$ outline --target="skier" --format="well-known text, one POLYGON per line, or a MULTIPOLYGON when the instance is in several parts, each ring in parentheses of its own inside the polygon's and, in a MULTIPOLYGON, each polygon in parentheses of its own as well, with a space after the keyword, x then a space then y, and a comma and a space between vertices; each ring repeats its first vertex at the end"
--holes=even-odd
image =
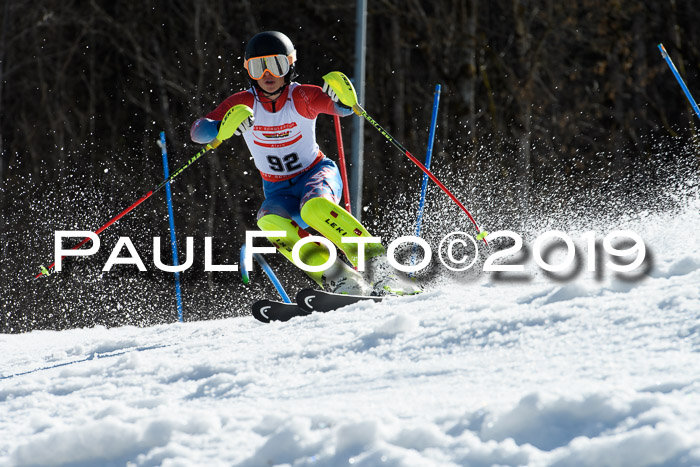
MULTIPOLYGON (((420 292, 419 287, 388 263, 384 247, 378 243, 367 243, 363 258, 359 257, 357 243, 342 243, 342 238, 371 236, 362 224, 338 204, 342 191, 342 182, 337 165, 320 151, 315 134, 316 117, 320 114, 347 116, 353 113, 351 108, 342 104, 336 95, 341 92, 327 83, 322 87, 296 83, 296 51, 290 39, 280 32, 269 31, 256 34, 248 43, 245 50, 244 66, 249 76, 250 88, 232 95, 204 117, 195 121, 191 129, 191 139, 197 143, 207 144, 216 137, 222 119, 228 110, 240 103, 252 108, 254 117, 244 120, 236 130, 235 135, 242 135, 262 177, 265 199, 257 215, 257 223, 262 231, 283 231, 287 236, 268 236, 271 243, 287 258, 293 262, 292 250, 296 242, 309 235, 305 229, 311 227, 341 249, 350 263, 357 267, 361 259, 366 268, 365 277, 339 258, 323 272, 304 272, 321 287, 335 293, 361 295, 410 294, 420 292)), ((321 266, 329 260, 329 251, 314 241, 301 246, 299 258, 308 266, 321 266)))

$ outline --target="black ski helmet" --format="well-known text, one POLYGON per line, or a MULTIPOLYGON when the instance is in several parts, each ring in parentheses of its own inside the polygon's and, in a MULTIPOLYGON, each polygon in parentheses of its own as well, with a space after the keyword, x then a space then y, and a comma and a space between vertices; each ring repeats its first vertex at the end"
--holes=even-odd
POLYGON ((271 55, 282 54, 287 56, 292 54, 294 61, 291 65, 290 70, 285 77, 285 81, 287 84, 298 76, 295 69, 296 53, 293 43, 285 34, 277 31, 265 31, 257 34, 251 38, 246 46, 244 60, 256 57, 271 55))

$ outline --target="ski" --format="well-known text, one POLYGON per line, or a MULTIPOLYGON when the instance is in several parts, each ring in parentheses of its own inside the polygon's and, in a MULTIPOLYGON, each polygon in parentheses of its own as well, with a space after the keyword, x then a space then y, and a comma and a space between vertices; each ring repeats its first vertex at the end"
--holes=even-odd
POLYGON ((310 314, 312 312, 303 309, 294 303, 287 303, 265 299, 254 302, 252 309, 252 315, 258 320, 264 323, 269 323, 272 321, 287 321, 296 316, 305 316, 310 314))
POLYGON ((374 296, 364 296, 337 294, 311 289, 305 289, 296 294, 297 303, 288 303, 265 299, 255 302, 252 307, 252 315, 258 320, 264 323, 269 323, 273 321, 287 321, 294 317, 310 315, 313 312, 328 312, 349 305, 365 301, 378 302, 382 302, 382 297, 374 296))
POLYGON ((315 311, 322 312, 328 312, 345 306, 364 301, 381 302, 383 297, 375 296, 366 296, 338 294, 312 289, 303 289, 296 294, 296 301, 298 307, 309 312, 315 311))

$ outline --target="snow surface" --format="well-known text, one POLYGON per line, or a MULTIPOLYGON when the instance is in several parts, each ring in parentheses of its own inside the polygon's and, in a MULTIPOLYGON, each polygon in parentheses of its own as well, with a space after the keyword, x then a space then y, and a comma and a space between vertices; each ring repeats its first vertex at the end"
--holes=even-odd
POLYGON ((360 304, 330 313, 265 325, 250 317, 149 327, 97 328, 0 336, 0 465, 168 465, 296 465, 479 466, 502 465, 605 466, 700 466, 700 203, 696 196, 681 212, 633 216, 607 227, 630 229, 643 236, 652 266, 637 278, 622 278, 605 269, 601 278, 585 271, 558 282, 528 263, 529 280, 499 280, 485 274, 477 280, 379 304, 360 304))

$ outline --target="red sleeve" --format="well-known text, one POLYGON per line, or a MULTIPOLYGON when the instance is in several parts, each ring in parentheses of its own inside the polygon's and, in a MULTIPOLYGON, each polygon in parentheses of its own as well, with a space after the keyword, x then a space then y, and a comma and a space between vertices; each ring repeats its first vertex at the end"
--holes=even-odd
POLYGON ((292 97, 296 110, 304 117, 310 119, 314 119, 321 113, 326 114, 343 116, 343 114, 338 112, 334 103, 329 96, 322 91, 321 87, 313 85, 304 84, 296 87, 292 93, 292 97))
POLYGON ((254 96, 250 92, 242 91, 228 97, 214 110, 207 114, 205 117, 212 120, 221 121, 228 110, 234 106, 239 104, 243 104, 253 108, 254 104, 254 96))

